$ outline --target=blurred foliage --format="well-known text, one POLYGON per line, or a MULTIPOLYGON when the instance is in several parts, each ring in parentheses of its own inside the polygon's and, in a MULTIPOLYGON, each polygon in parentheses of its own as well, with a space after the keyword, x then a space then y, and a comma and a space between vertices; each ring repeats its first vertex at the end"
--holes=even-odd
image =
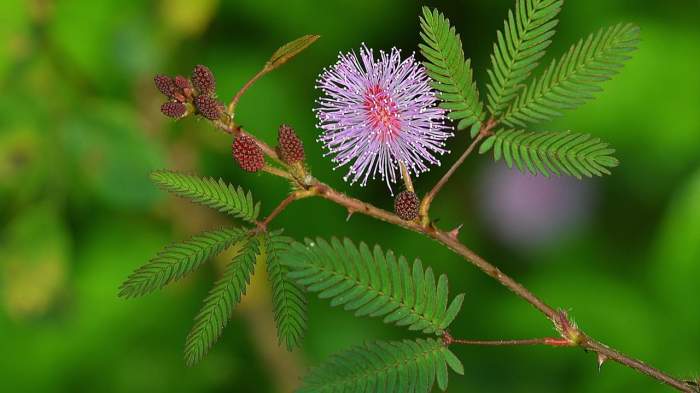
MULTIPOLYGON (((388 209, 392 203, 381 184, 350 189, 321 154, 311 110, 317 95, 313 82, 321 69, 334 62, 338 51, 358 48, 363 41, 372 47, 417 50, 419 4, 399 0, 314 2, 309 0, 171 1, 5 0, 0 28, 0 346, 0 375, 7 390, 57 392, 288 391, 308 365, 366 339, 396 340, 403 332, 370 319, 360 319, 311 299, 308 333, 301 351, 289 355, 276 347, 269 296, 256 282, 216 349, 197 368, 185 368, 181 356, 185 336, 204 296, 226 261, 209 264, 194 276, 155 296, 127 302, 116 297, 118 283, 170 241, 222 225, 222 218, 164 195, 148 182, 149 171, 168 167, 222 178, 253 190, 267 213, 287 191, 286 185, 263 176, 245 176, 230 160, 230 140, 201 121, 170 122, 159 114, 160 98, 150 79, 155 72, 187 74, 196 63, 208 64, 218 77, 219 98, 226 100, 263 65, 275 47, 306 33, 323 37, 300 57, 263 78, 241 101, 236 119, 271 144, 279 123, 293 124, 303 138, 315 176, 388 209)), ((585 222, 573 223, 569 234, 523 249, 486 229, 488 221, 477 207, 477 179, 490 164, 485 159, 471 160, 441 195, 435 212, 445 227, 465 223, 461 239, 556 306, 566 307, 588 332, 671 372, 691 377, 700 372, 700 298, 697 293, 700 262, 700 74, 696 71, 700 63, 700 6, 696 0, 667 2, 591 0, 565 3, 556 39, 545 61, 563 53, 573 42, 602 26, 623 20, 640 24, 642 41, 634 57, 596 100, 542 128, 567 129, 603 136, 616 148, 621 164, 609 178, 589 181, 594 201, 585 222)), ((343 210, 321 200, 303 200, 274 221, 294 238, 332 234, 382 245, 448 274, 453 292, 467 292, 462 313, 452 326, 453 334, 476 339, 551 335, 551 327, 535 311, 436 243, 357 215, 347 222, 343 210)), ((507 392, 614 392, 618 391, 663 392, 664 388, 631 371, 609 364, 598 374, 592 357, 574 351, 543 348, 459 348, 454 349, 465 365, 465 377, 451 378, 452 391, 507 392)), ((489 52, 511 1, 427 1, 442 10, 458 28, 483 95, 489 52)), ((422 193, 442 171, 436 170, 415 182, 422 193)), ((450 143, 453 151, 461 150, 467 135, 457 135, 450 143)))

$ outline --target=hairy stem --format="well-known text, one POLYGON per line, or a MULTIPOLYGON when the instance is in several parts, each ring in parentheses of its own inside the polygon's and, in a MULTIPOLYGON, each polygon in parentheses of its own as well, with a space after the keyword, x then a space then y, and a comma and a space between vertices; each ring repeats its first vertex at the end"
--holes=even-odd
POLYGON ((475 340, 453 339, 448 343, 455 344, 477 346, 529 346, 540 345, 560 347, 563 346, 570 346, 570 343, 566 339, 551 337, 544 338, 525 339, 503 340, 475 340))
POLYGON ((407 191, 411 192, 415 192, 414 190, 413 183, 407 168, 404 162, 399 162, 402 178, 404 182, 407 191))
POLYGON ((536 345, 559 346, 570 346, 570 343, 566 339, 546 337, 548 338, 523 339, 505 340, 473 340, 453 339, 452 343, 465 345, 488 346, 529 346, 536 345))
POLYGON ((423 198, 419 210, 419 216, 422 223, 426 227, 429 223, 429 210, 433 200, 437 194, 466 159, 470 155, 474 149, 483 138, 484 134, 480 133, 472 142, 465 151, 435 185, 423 198))
POLYGON ((297 200, 309 197, 313 195, 313 192, 307 191, 298 191, 289 195, 283 200, 280 203, 259 225, 266 228, 269 223, 275 218, 283 211, 285 210, 288 205, 297 200))
POLYGON ((247 90, 259 79, 270 71, 270 68, 266 65, 247 82, 241 88, 235 95, 229 104, 227 108, 227 112, 232 119, 235 115, 235 109, 240 99, 247 90))
POLYGON ((700 391, 697 385, 693 385, 685 381, 679 380, 659 370, 649 366, 640 360, 632 358, 589 337, 585 337, 580 346, 585 349, 592 351, 598 354, 601 364, 607 360, 612 360, 627 367, 634 369, 650 377, 660 381, 682 392, 695 393, 700 391))

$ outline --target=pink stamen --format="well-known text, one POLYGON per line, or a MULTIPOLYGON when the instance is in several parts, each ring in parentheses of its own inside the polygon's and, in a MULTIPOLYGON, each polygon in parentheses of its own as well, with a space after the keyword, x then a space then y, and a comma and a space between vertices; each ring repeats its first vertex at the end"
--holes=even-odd
POLYGON ((368 118, 371 126, 375 132, 380 142, 392 140, 398 135, 400 130, 399 111, 397 105, 385 91, 379 85, 372 85, 366 92, 364 98, 364 107, 368 114, 368 118))

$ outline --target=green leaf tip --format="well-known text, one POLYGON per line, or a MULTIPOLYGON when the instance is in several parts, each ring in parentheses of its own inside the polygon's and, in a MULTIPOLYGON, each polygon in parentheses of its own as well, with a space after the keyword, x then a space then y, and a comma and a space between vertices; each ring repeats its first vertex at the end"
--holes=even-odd
POLYGON ((511 129, 498 131, 483 143, 480 150, 482 154, 492 150, 495 161, 504 160, 509 168, 515 166, 521 171, 527 171, 533 174, 539 173, 545 176, 566 174, 577 178, 610 175, 610 169, 615 167, 620 163, 612 155, 615 151, 605 142, 586 134, 577 133, 569 131, 563 132, 532 132, 511 129))
POLYGON ((433 80, 432 87, 440 92, 441 102, 440 107, 448 111, 449 118, 457 122, 457 129, 461 130, 484 120, 485 116, 477 87, 473 79, 473 73, 469 59, 465 59, 461 39, 448 19, 436 9, 431 11, 428 7, 423 6, 423 14, 420 18, 421 36, 423 43, 419 44, 420 51, 426 60, 425 65, 429 75, 433 80))
POLYGON ((384 251, 378 246, 371 248, 364 243, 357 245, 347 239, 342 241, 332 237, 329 242, 321 238, 315 240, 307 239, 305 243, 294 243, 285 261, 290 270, 289 277, 310 292, 317 292, 320 298, 330 300, 332 306, 344 306, 345 310, 354 311, 356 316, 382 317, 384 323, 406 326, 409 330, 438 335, 442 334, 460 310, 463 296, 457 296, 448 307, 448 283, 446 275, 440 275, 437 280, 431 268, 424 269, 419 259, 411 264, 402 256, 395 256, 392 251, 384 251))
POLYGON ((519 95, 504 114, 501 121, 513 127, 541 123, 562 115, 562 111, 575 109, 594 98, 594 94, 602 90, 600 86, 618 73, 626 61, 631 58, 629 54, 636 49, 639 39, 639 27, 632 24, 620 24, 600 30, 577 42, 560 58, 552 61, 540 76, 534 79, 519 95))
POLYGON ((448 367, 459 374, 464 374, 463 366, 457 358, 439 339, 418 339, 388 342, 379 341, 353 347, 345 351, 332 356, 326 361, 314 369, 304 378, 302 387, 296 392, 301 393, 332 393, 339 392, 374 393, 402 393, 406 392, 429 393, 437 382, 439 389, 445 391, 448 386, 448 367))
POLYGON ((272 70, 279 67, 287 62, 307 48, 317 40, 321 35, 305 35, 287 43, 275 51, 266 64, 266 68, 272 70))
POLYGON ((147 263, 136 270, 122 283, 119 289, 119 297, 130 298, 142 296, 164 287, 170 283, 180 279, 189 273, 195 271, 203 262, 224 251, 244 236, 245 232, 240 229, 229 229, 225 228, 201 233, 185 241, 168 245, 147 263))
POLYGON ((267 256, 267 266, 268 278, 272 287, 272 297, 274 317, 277 328, 278 340, 290 351, 299 345, 307 328, 307 299, 302 289, 288 277, 289 269, 284 263, 291 246, 293 239, 281 235, 281 232, 271 232, 267 237, 265 244, 265 249, 267 256))
POLYGON ((491 81, 487 86, 488 109, 494 117, 499 117, 511 101, 515 98, 522 87, 522 83, 528 78, 532 70, 536 68, 539 60, 544 56, 546 48, 551 44, 551 39, 555 33, 554 28, 558 23, 557 17, 563 5, 563 0, 516 0, 515 11, 509 11, 502 30, 497 31, 497 39, 493 46, 493 52, 491 59, 492 66, 487 72, 491 81))
POLYGON ((246 242, 240 251, 227 266, 223 275, 216 283, 204 301, 203 306, 195 319, 195 323, 186 340, 184 355, 186 366, 191 367, 199 363, 206 355, 214 344, 218 340, 231 317, 235 307, 245 293, 254 269, 255 263, 260 251, 261 244, 258 237, 251 237, 242 241, 246 242))
POLYGON ((151 173, 151 178, 159 187, 180 197, 190 200, 195 203, 215 209, 254 224, 260 212, 260 203, 254 203, 251 191, 247 192, 240 187, 235 187, 225 182, 221 179, 207 178, 202 178, 192 175, 188 175, 166 170, 159 170, 151 173))

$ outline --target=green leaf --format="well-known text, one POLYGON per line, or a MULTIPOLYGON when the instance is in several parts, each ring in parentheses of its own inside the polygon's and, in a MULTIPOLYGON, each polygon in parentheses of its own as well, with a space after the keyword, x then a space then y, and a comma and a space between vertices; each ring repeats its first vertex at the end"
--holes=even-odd
POLYGON ((454 121, 458 122, 457 128, 461 130, 484 120, 483 104, 481 103, 476 85, 473 80, 473 74, 470 64, 470 60, 465 58, 460 38, 447 18, 435 8, 432 12, 428 7, 423 7, 423 16, 419 19, 422 30, 420 34, 424 44, 418 44, 422 54, 427 60, 425 64, 429 75, 434 81, 431 86, 440 92, 441 108, 449 110, 449 117, 454 121))
POLYGON ((615 151, 606 143, 587 134, 575 133, 570 131, 562 132, 529 132, 521 130, 499 130, 487 141, 491 141, 487 149, 482 149, 481 154, 493 149, 495 162, 504 159, 509 168, 514 165, 522 172, 528 171, 533 174, 540 173, 547 177, 552 173, 558 175, 565 174, 579 178, 606 175, 610 174, 610 168, 616 167, 619 163, 612 155, 615 151))
POLYGON ((290 268, 289 277, 311 292, 318 292, 319 298, 330 299, 332 306, 344 305, 345 310, 354 310, 357 316, 383 317, 384 322, 407 327, 411 330, 427 333, 442 334, 461 307, 461 296, 454 300, 448 311, 447 303, 448 291, 447 277, 441 274, 436 283, 432 268, 423 269, 421 261, 416 259, 411 267, 403 256, 397 258, 392 251, 385 252, 377 245, 372 250, 363 242, 357 248, 348 238, 342 242, 334 237, 329 242, 318 237, 315 241, 307 239, 305 244, 294 243, 284 263, 290 268))
POLYGON ((246 193, 240 186, 236 188, 220 179, 218 181, 212 178, 204 178, 167 171, 156 171, 151 174, 151 179, 163 189, 184 198, 205 206, 213 208, 254 224, 260 210, 260 203, 254 203, 250 191, 246 193))
POLYGON ((536 68, 539 60, 545 53, 545 49, 550 45, 552 37, 555 33, 554 28, 558 22, 556 18, 560 11, 564 0, 516 0, 515 12, 509 11, 503 30, 497 32, 497 40, 494 46, 494 52, 491 57, 492 67, 487 71, 491 82, 487 85, 488 93, 488 107, 493 117, 499 117, 522 87, 522 82, 528 78, 532 70, 536 68))
POLYGON ((275 51, 266 64, 266 69, 270 71, 279 67, 300 53, 316 41, 321 36, 317 35, 305 35, 284 45, 275 51))
POLYGON ((141 296, 162 288, 172 282, 180 279, 189 273, 195 270, 205 261, 229 248, 234 243, 242 238, 245 232, 239 229, 221 229, 202 233, 182 242, 168 245, 147 263, 133 272, 119 288, 119 296, 126 298, 141 296))
POLYGON ((304 378, 302 387, 297 393, 332 393, 336 392, 371 393, 402 393, 406 392, 429 393, 437 380, 439 388, 444 391, 447 389, 447 365, 454 369, 463 371, 461 363, 441 341, 434 339, 418 339, 414 341, 375 342, 357 346, 329 358, 326 362, 315 368, 304 378))
POLYGON ((306 297, 301 288, 286 276, 290 270, 283 262, 291 246, 292 238, 281 236, 278 232, 269 234, 266 243, 267 265, 268 277, 271 283, 274 314, 279 342, 284 343, 289 351, 299 345, 307 326, 307 302, 306 297))
POLYGON ((600 30, 575 44, 559 60, 554 60, 541 76, 535 79, 515 100, 502 117, 502 122, 514 126, 524 126, 528 123, 534 124, 550 120, 561 115, 561 110, 574 109, 594 98, 595 93, 601 91, 600 85, 618 73, 625 61, 631 58, 628 54, 635 49, 639 41, 639 28, 632 24, 619 24, 608 28, 600 30))
POLYGON ((193 366, 200 362, 220 336, 232 315, 234 307, 238 304, 248 285, 259 253, 260 241, 257 237, 251 237, 239 253, 227 267, 223 275, 216 283, 205 300, 202 308, 196 317, 194 326, 186 339, 185 352, 185 359, 187 366, 193 366))

